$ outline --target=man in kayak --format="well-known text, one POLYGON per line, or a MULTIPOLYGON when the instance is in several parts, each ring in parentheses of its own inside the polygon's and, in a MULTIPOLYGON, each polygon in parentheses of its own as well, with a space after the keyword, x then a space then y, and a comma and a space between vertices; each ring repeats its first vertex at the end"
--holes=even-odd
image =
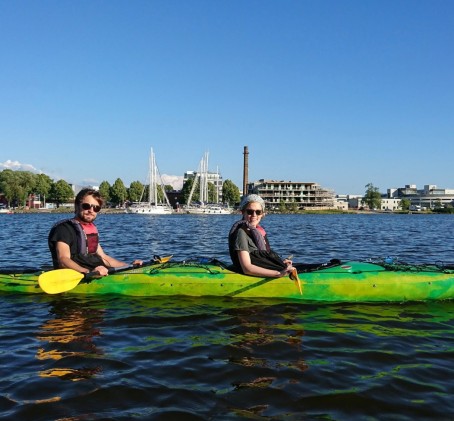
MULTIPOLYGON (((106 254, 99 243, 99 234, 94 222, 103 204, 103 200, 97 190, 87 188, 80 191, 75 198, 75 217, 71 219, 67 219, 59 222, 53 226, 49 234, 48 243, 55 269, 66 268, 75 270, 83 273, 87 273, 93 271, 97 271, 100 276, 107 276, 109 267, 121 267, 129 265, 106 254)), ((133 265, 142 265, 142 260, 134 260, 133 265)))
POLYGON ((240 209, 242 213, 242 219, 234 224, 229 233, 229 252, 234 266, 234 270, 248 275, 266 277, 280 277, 287 276, 292 273, 293 268, 291 260, 283 259, 275 252, 270 248, 264 228, 259 225, 264 215, 265 207, 264 201, 259 195, 253 194, 242 197, 240 205, 240 209))

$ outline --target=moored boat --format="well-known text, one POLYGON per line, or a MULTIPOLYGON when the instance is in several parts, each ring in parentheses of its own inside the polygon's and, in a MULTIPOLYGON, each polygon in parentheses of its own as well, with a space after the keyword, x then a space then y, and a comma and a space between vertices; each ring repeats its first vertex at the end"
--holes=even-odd
MULTIPOLYGON (((208 152, 206 152, 203 157, 199 165, 199 170, 195 173, 193 182, 187 202, 187 203, 183 208, 184 212, 189 214, 206 215, 217 215, 221 214, 228 215, 232 213, 232 208, 224 206, 219 203, 209 203, 208 174, 208 152), (192 200, 195 189, 198 184, 199 188, 199 203, 193 203, 192 200)), ((215 198, 218 202, 219 197, 215 198)), ((217 189, 217 193, 219 193, 217 189)))
MULTIPOLYGON (((216 260, 202 261, 201 260, 160 263, 119 272, 100 278, 78 280, 66 289, 68 294, 118 294, 132 296, 213 296, 247 298, 270 298, 325 302, 394 302, 444 300, 454 298, 454 268, 430 265, 380 264, 368 262, 350 261, 335 265, 325 264, 300 273, 301 291, 296 283, 288 278, 263 278, 247 276, 233 272, 224 264, 216 260)), ((18 293, 44 293, 37 280, 43 271, 26 270, 0 274, 0 290, 18 293)), ((60 282, 66 282, 63 276, 60 282)))
POLYGON ((126 213, 137 214, 159 215, 172 214, 173 210, 171 206, 161 179, 161 190, 165 200, 165 203, 158 203, 158 169, 156 163, 155 155, 152 149, 151 149, 149 161, 149 183, 148 202, 135 202, 126 208, 126 213))

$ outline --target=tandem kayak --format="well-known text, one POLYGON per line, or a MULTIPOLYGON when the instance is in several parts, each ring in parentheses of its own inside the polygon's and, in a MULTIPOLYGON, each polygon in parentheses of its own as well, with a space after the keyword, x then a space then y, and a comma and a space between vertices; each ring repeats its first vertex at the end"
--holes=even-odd
POLYGON ((263 278, 248 276, 231 271, 228 266, 214 259, 205 262, 189 261, 158 263, 138 268, 132 268, 103 277, 84 279, 82 274, 66 269, 49 272, 26 270, 0 274, 0 291, 19 293, 45 293, 39 284, 38 279, 45 274, 51 274, 57 291, 67 294, 115 294, 145 297, 180 296, 204 296, 254 298, 270 298, 325 302, 392 302, 445 300, 454 298, 454 267, 431 265, 386 264, 355 261, 347 261, 336 265, 324 264, 299 273, 300 284, 288 278, 263 278), (68 275, 65 271, 75 272, 76 277, 69 282, 68 275))

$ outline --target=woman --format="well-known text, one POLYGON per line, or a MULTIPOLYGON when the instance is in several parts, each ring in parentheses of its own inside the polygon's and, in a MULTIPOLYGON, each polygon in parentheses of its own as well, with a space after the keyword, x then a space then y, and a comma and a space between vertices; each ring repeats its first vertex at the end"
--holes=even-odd
POLYGON ((242 219, 234 224, 231 229, 229 235, 229 251, 234 266, 234 270, 248 275, 264 277, 279 277, 288 276, 293 270, 292 262, 287 259, 282 259, 270 248, 265 230, 259 224, 264 215, 265 207, 264 199, 254 193, 241 198, 240 209, 242 213, 242 219))

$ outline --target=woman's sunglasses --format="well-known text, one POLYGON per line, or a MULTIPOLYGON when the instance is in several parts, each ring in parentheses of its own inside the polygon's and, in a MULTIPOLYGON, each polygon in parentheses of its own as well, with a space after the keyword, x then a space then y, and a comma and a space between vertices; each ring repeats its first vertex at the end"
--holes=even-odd
POLYGON ((97 205, 95 205, 87 203, 83 203, 80 205, 83 210, 89 210, 91 207, 95 213, 97 213, 101 210, 101 206, 97 205))
POLYGON ((255 213, 258 216, 262 215, 262 210, 246 209, 246 213, 251 216, 255 213))

